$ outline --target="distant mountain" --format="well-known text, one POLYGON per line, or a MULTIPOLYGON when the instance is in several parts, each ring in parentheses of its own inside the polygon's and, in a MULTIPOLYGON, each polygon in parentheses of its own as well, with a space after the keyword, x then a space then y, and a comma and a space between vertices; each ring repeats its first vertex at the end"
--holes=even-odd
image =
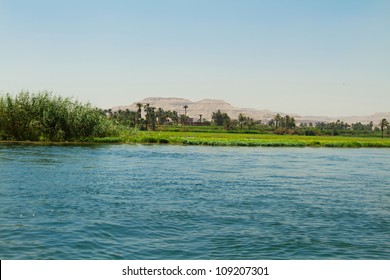
POLYGON ((296 117, 297 122, 300 123, 310 123, 310 122, 314 124, 317 122, 335 122, 338 120, 351 124, 351 123, 355 123, 359 122, 363 124, 367 124, 371 122, 372 121, 374 125, 374 126, 378 126, 380 122, 383 118, 390 119, 390 112, 385 112, 381 113, 376 113, 371 115, 365 116, 343 116, 337 117, 315 116, 300 116, 296 117))
MULTIPOLYGON (((247 116, 254 118, 256 120, 261 120, 265 122, 273 118, 278 113, 283 116, 287 114, 280 112, 275 112, 268 110, 261 110, 250 108, 240 108, 232 105, 223 100, 209 99, 205 99, 195 102, 188 99, 180 98, 175 98, 149 97, 126 106, 119 106, 111 108, 113 111, 129 109, 133 111, 137 110, 136 103, 147 104, 157 108, 161 108, 165 110, 177 111, 179 115, 184 113, 184 106, 188 105, 187 115, 195 120, 199 119, 199 115, 201 114, 203 119, 211 120, 212 113, 218 110, 227 113, 232 119, 237 119, 239 114, 242 113, 247 116)), ((384 118, 390 120, 390 112, 385 113, 378 113, 367 116, 353 116, 337 117, 315 116, 302 116, 295 114, 288 114, 296 119, 297 123, 303 123, 330 122, 340 120, 349 123, 353 123, 360 122, 365 124, 371 121, 376 125, 384 118)))
POLYGON ((203 119, 211 120, 212 113, 218 110, 225 112, 232 118, 238 118, 239 113, 242 113, 255 119, 264 120, 273 118, 276 113, 270 111, 236 107, 223 100, 209 99, 205 99, 195 102, 182 98, 171 98, 149 97, 126 106, 119 106, 111 108, 113 111, 120 110, 137 110, 137 103, 146 104, 157 108, 161 108, 165 110, 177 111, 179 115, 184 113, 185 111, 183 107, 186 105, 188 106, 187 115, 195 120, 199 119, 199 115, 202 115, 203 119))

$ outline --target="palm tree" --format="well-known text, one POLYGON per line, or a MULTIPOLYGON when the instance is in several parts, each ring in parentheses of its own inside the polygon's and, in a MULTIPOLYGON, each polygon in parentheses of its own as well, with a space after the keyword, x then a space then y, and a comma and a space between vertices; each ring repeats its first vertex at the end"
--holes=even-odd
POLYGON ((159 125, 162 125, 166 123, 167 114, 166 113, 162 108, 158 108, 156 114, 157 119, 158 117, 158 121, 159 125))
POLYGON ((276 128, 278 128, 281 124, 282 118, 279 113, 274 117, 274 119, 276 128))
POLYGON ((138 107, 137 116, 137 123, 140 124, 142 116, 142 110, 143 104, 141 103, 137 103, 136 106, 138 107))
POLYGON ((187 111, 188 105, 187 105, 183 106, 183 107, 185 111, 185 125, 187 122, 187 111))
POLYGON ((148 125, 151 124, 152 126, 152 130, 155 130, 156 128, 156 111, 155 113, 156 108, 155 107, 151 107, 149 103, 148 103, 144 106, 144 110, 146 114, 145 117, 145 126, 146 131, 148 129, 148 125))
POLYGON ((385 118, 381 120, 380 124, 381 130, 381 134, 383 140, 384 135, 384 131, 385 127, 386 127, 390 124, 389 123, 385 118))
POLYGON ((154 107, 149 107, 149 113, 148 113, 150 121, 152 125, 152 130, 156 130, 156 114, 155 112, 156 108, 154 107))
POLYGON ((145 129, 148 130, 149 114, 148 115, 149 111, 149 103, 148 103, 144 105, 144 112, 146 113, 145 116, 145 129))
POLYGON ((138 115, 138 113, 134 111, 130 111, 129 118, 129 122, 130 126, 135 127, 136 127, 138 115))
POLYGON ((178 125, 179 119, 179 117, 177 111, 175 111, 175 110, 171 112, 171 118, 174 124, 178 125))
POLYGON ((240 113, 238 117, 239 125, 240 125, 240 129, 242 129, 244 124, 246 121, 247 117, 242 113, 240 113))

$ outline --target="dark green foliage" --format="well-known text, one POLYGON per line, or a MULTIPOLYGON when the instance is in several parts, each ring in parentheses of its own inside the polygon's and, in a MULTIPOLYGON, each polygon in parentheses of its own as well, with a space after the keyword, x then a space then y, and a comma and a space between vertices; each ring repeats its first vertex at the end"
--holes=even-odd
POLYGON ((4 140, 26 140, 37 141, 41 140, 58 141, 72 141, 90 137, 103 137, 112 135, 117 132, 115 125, 104 116, 99 109, 91 107, 91 104, 83 104, 72 99, 55 96, 47 92, 43 92, 36 94, 31 94, 28 92, 22 92, 14 97, 8 94, 4 96, 0 96, 0 137, 4 140))
POLYGON ((389 126, 389 122, 384 118, 385 119, 382 119, 380 123, 381 132, 381 136, 383 139, 384 133, 385 128, 389 126))
POLYGON ((113 112, 109 109, 110 110, 104 110, 103 113, 105 115, 111 119, 116 123, 126 127, 128 128, 131 127, 137 127, 135 126, 139 123, 138 116, 138 112, 134 111, 130 111, 129 109, 124 110, 120 110, 113 112))
POLYGON ((222 113, 219 109, 217 112, 213 112, 212 115, 212 119, 217 126, 222 126, 231 120, 227 113, 222 113))
POLYGON ((295 128, 296 125, 295 120, 294 118, 287 115, 284 117, 283 117, 279 114, 278 113, 275 117, 268 122, 268 125, 276 129, 291 129, 295 128))
POLYGON ((169 140, 164 138, 160 139, 159 138, 159 143, 164 144, 168 144, 169 142, 169 140))
POLYGON ((309 136, 313 136, 318 135, 317 131, 314 129, 313 129, 307 128, 309 129, 305 129, 303 133, 304 135, 309 136))
POLYGON ((139 142, 144 143, 158 143, 159 141, 159 139, 155 137, 149 136, 141 138, 141 141, 139 142))

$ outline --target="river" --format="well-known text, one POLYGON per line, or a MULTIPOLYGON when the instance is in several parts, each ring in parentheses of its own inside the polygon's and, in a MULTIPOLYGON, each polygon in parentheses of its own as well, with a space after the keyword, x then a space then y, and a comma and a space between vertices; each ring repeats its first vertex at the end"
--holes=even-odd
POLYGON ((24 145, 0 144, 0 259, 390 259, 390 149, 274 148, 220 147, 161 145, 24 145))

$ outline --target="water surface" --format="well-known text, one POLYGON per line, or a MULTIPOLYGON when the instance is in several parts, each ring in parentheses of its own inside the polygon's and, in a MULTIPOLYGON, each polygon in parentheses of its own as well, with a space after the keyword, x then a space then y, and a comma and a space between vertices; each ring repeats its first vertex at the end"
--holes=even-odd
POLYGON ((390 259, 390 149, 271 148, 118 145, 62 146, 9 145, 0 144, 0 259, 390 259))

